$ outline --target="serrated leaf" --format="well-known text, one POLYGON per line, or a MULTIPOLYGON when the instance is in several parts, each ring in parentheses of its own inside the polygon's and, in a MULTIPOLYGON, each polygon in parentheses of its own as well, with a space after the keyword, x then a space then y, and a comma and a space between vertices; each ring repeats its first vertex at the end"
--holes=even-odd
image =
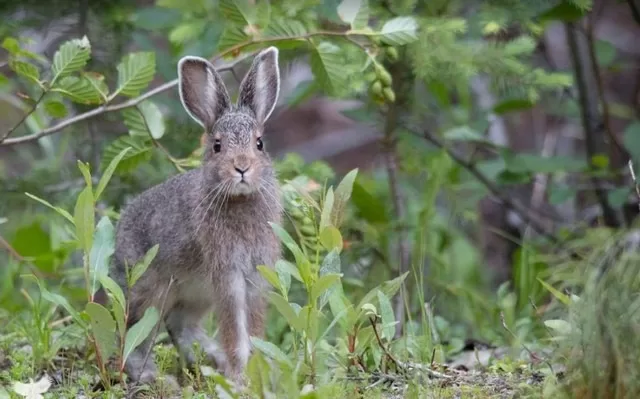
POLYGON ((304 325, 301 324, 297 314, 292 305, 288 302, 286 298, 279 294, 274 292, 269 292, 268 297, 270 302, 287 321, 290 326, 296 331, 301 331, 304 329, 304 325))
POLYGON ((95 90, 101 97, 104 102, 108 99, 109 89, 104 79, 104 76, 98 73, 92 72, 85 72, 83 76, 95 90))
POLYGON ((61 94, 75 102, 85 104, 99 104, 103 102, 103 96, 86 77, 66 76, 59 80, 51 90, 52 91, 57 92, 61 94))
POLYGON ((369 7, 368 0, 343 0, 337 8, 337 13, 341 20, 351 25, 351 28, 355 30, 364 28, 368 26, 369 18, 369 7))
POLYGON ((82 190, 77 199, 74 212, 74 218, 77 238, 81 246, 87 255, 90 251, 92 246, 93 238, 95 210, 94 209, 93 194, 90 187, 87 186, 82 190))
POLYGON ((109 164, 104 171, 103 175, 100 179, 97 187, 95 192, 94 201, 98 202, 100 196, 105 189, 121 159, 131 150, 131 147, 127 147, 122 150, 111 160, 109 164))
POLYGON ((109 357, 115 352, 116 348, 115 332, 116 330, 116 323, 109 311, 100 304, 93 302, 88 302, 84 311, 90 316, 90 323, 93 337, 99 350, 103 364, 107 363, 109 357))
POLYGON ((417 33, 418 25, 416 21, 413 17, 396 17, 386 22, 383 26, 380 33, 381 35, 380 40, 386 44, 393 46, 399 46, 408 44, 414 42, 418 38, 417 33))
POLYGON ((125 125, 129 128, 129 134, 133 136, 141 136, 145 137, 150 136, 157 140, 161 138, 165 132, 165 127, 164 118, 158 106, 151 101, 146 100, 136 106, 122 110, 125 125))
POLYGON ((256 337, 251 337, 251 342, 253 346, 259 350, 264 354, 269 357, 290 368, 292 368, 292 364, 290 360, 282 350, 273 344, 267 341, 265 341, 256 337))
POLYGON ((11 59, 9 63, 10 68, 18 74, 38 84, 39 84, 40 73, 37 67, 27 62, 11 59))
POLYGON ((149 335, 159 320, 159 311, 154 307, 150 307, 145 310, 143 317, 130 328, 127 333, 125 339, 124 348, 122 356, 122 364, 125 364, 128 358, 131 354, 149 335))
POLYGON ((90 253, 90 273, 91 295, 93 296, 97 291, 99 287, 100 277, 104 274, 108 274, 109 264, 109 260, 115 249, 115 230, 113 224, 107 216, 103 216, 97 224, 92 247, 90 253))
POLYGON ((62 102, 54 100, 49 100, 44 103, 44 109, 51 117, 56 118, 64 118, 67 114, 67 110, 65 106, 62 102))
POLYGON ((218 45, 218 51, 222 52, 231 48, 241 43, 247 42, 249 40, 249 36, 245 33, 243 29, 236 26, 227 26, 224 30, 219 40, 218 45))
POLYGON ((340 54, 340 48, 332 43, 324 41, 316 45, 311 56, 311 69, 320 87, 322 87, 330 93, 337 91, 344 84, 345 78, 343 60, 340 54))
POLYGON ((307 31, 305 27, 300 21, 296 20, 290 20, 282 18, 278 18, 271 21, 267 28, 264 32, 264 37, 298 37, 307 34, 307 31))
POLYGON ((248 0, 219 0, 219 8, 225 18, 225 20, 235 24, 243 26, 255 23, 255 12, 253 9, 256 5, 250 5, 248 0))
POLYGON ((135 284, 148 268, 157 255, 159 248, 159 244, 156 244, 147 251, 141 260, 136 263, 132 269, 130 275, 129 286, 133 286, 135 284))
POLYGON ((155 74, 155 53, 151 52, 138 52, 129 54, 123 58, 117 67, 118 75, 118 87, 114 93, 132 97, 139 95, 142 90, 146 88, 153 78, 155 74))
POLYGON ((383 337, 390 341, 395 335, 395 330, 394 326, 396 323, 394 314, 392 306, 389 297, 385 295, 382 291, 378 291, 377 296, 380 310, 380 314, 382 322, 383 327, 382 332, 383 337))
POLYGON ((52 87, 58 79, 68 75, 81 69, 86 65, 90 57, 91 50, 91 46, 87 37, 85 35, 83 38, 70 40, 62 44, 58 50, 54 55, 53 60, 52 69, 53 77, 51 83, 52 87))
POLYGON ((34 195, 29 193, 25 193, 25 195, 32 199, 33 199, 50 208, 54 210, 70 222, 75 225, 75 222, 73 218, 69 212, 62 208, 54 206, 45 200, 38 197, 34 195))
POLYGON ((114 172, 121 173, 126 173, 130 172, 134 169, 141 163, 149 160, 151 156, 151 148, 149 140, 139 137, 123 136, 111 142, 104 152, 101 164, 101 169, 104 170, 125 148, 130 147, 130 149, 122 158, 116 167, 114 172))

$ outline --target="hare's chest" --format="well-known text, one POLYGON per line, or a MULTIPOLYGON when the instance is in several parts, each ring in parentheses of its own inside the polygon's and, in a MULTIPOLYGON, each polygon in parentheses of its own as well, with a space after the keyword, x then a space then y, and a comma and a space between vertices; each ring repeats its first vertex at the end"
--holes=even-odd
POLYGON ((218 251, 215 255, 215 262, 219 268, 236 268, 245 269, 247 272, 254 269, 258 264, 273 264, 275 261, 275 255, 277 251, 278 242, 273 232, 269 227, 257 226, 244 232, 244 234, 239 231, 229 231, 227 237, 221 244, 218 251))

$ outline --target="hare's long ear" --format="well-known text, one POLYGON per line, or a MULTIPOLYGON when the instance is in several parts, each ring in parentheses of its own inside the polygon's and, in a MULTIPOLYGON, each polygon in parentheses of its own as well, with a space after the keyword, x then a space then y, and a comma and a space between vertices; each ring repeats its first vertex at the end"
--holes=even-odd
POLYGON ((179 92, 181 101, 186 111, 194 120, 207 129, 211 129, 215 122, 230 105, 230 98, 226 88, 222 79, 210 62, 203 58, 192 56, 185 56, 178 62, 179 92))
POLYGON ((260 52, 255 58, 250 69, 247 73, 240 86, 238 105, 247 107, 253 111, 259 123, 263 123, 269 118, 275 107, 279 93, 280 85, 280 74, 278 64, 278 49, 272 46, 260 52))

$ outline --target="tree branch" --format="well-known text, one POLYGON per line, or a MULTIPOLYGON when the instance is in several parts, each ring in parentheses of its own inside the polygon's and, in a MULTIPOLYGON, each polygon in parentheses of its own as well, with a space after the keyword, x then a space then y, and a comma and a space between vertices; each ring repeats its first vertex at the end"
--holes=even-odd
MULTIPOLYGON (((596 84, 592 76, 587 76, 587 71, 584 69, 589 67, 589 62, 583 63, 585 56, 584 52, 579 46, 575 23, 567 23, 565 26, 566 30, 567 40, 570 50, 577 86, 583 127, 585 134, 585 141, 587 161, 589 166, 593 166, 593 158, 596 154, 598 150, 597 145, 598 134, 597 127, 600 123, 597 121, 598 115, 598 104, 594 101, 592 97, 598 98, 598 95, 592 96, 592 92, 597 90, 589 90, 589 88, 595 86, 596 84)), ((592 176, 591 179, 595 187, 594 191, 600 205, 605 224, 610 227, 618 227, 619 225, 617 216, 615 210, 610 206, 606 191, 597 187, 601 186, 599 178, 592 176)), ((584 43, 587 47, 590 43, 584 43)))
MULTIPOLYGON (((0 145, 20 126, 24 123, 29 116, 35 112, 38 106, 44 97, 47 91, 43 89, 40 95, 33 105, 30 110, 26 112, 20 120, 11 128, 7 132, 4 136, 0 138, 0 145)), ((9 141, 11 140, 6 140, 9 141)))
MULTIPOLYGON (((174 79, 155 88, 140 96, 118 104, 112 105, 103 105, 92 110, 67 119, 33 134, 12 139, 0 138, 0 146, 10 146, 29 142, 55 133, 71 125, 106 113, 118 111, 127 108, 135 106, 149 98, 173 88, 178 85, 178 79, 174 79)), ((272 43, 290 40, 307 40, 317 36, 329 36, 342 37, 353 43, 352 37, 363 35, 348 31, 316 31, 297 36, 285 37, 268 37, 248 40, 231 47, 211 59, 212 63, 213 62, 226 56, 235 54, 244 48, 253 45, 263 43, 272 43)), ((251 53, 234 60, 228 64, 217 68, 217 72, 229 71, 254 53, 251 53)))

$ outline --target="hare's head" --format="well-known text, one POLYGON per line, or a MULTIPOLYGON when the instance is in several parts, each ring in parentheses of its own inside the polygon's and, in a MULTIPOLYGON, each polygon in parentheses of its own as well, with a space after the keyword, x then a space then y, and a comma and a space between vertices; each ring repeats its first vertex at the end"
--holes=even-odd
POLYGON ((271 162, 264 145, 262 136, 265 124, 276 105, 280 84, 277 47, 270 47, 257 54, 250 69, 240 85, 237 103, 233 106, 223 81, 211 63, 201 57, 185 56, 178 62, 179 90, 182 103, 188 114, 206 130, 207 136, 203 168, 207 179, 215 184, 226 185, 225 191, 233 195, 249 194, 259 189, 274 177, 271 162))

